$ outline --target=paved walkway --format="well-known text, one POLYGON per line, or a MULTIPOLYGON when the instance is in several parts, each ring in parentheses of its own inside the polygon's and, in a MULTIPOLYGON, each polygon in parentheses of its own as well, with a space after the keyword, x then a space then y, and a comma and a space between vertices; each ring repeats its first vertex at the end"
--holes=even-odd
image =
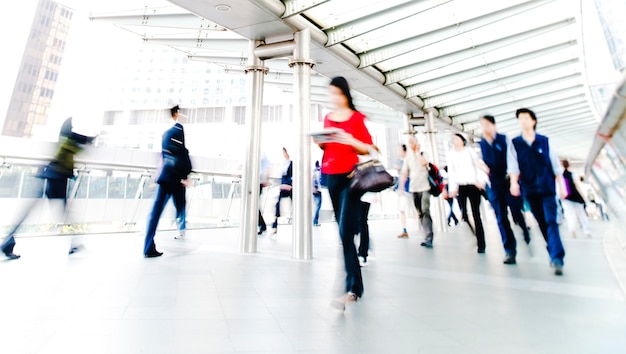
POLYGON ((9 354, 30 353, 118 353, 383 353, 510 353, 622 353, 626 351, 626 300, 608 261, 604 237, 617 231, 615 225, 593 222, 594 239, 564 237, 567 253, 564 277, 553 276, 544 243, 533 228, 532 256, 524 244, 520 246, 517 266, 502 265, 503 252, 495 225, 489 221, 487 255, 476 254, 474 239, 466 225, 453 228, 448 233, 436 235, 434 250, 420 248, 418 231, 411 229, 409 240, 397 239, 398 220, 370 221, 374 248, 370 263, 364 270, 365 296, 341 314, 329 305, 340 290, 343 276, 336 225, 329 223, 315 229, 314 260, 300 261, 291 259, 291 226, 280 226, 277 241, 266 237, 259 241, 260 253, 249 255, 238 254, 238 229, 191 230, 186 241, 173 240, 173 232, 160 232, 156 243, 165 256, 155 259, 143 259, 141 234, 88 235, 86 251, 68 258, 66 253, 69 241, 67 237, 19 238, 16 251, 24 256, 18 261, 0 261, 0 302, 3 306, 0 325, 0 352, 9 354))

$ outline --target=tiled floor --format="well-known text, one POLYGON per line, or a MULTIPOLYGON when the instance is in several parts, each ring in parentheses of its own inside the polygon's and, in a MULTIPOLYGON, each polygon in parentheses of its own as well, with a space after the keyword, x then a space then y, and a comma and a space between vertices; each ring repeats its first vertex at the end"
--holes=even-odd
POLYGON ((520 245, 517 266, 502 265, 503 253, 496 228, 489 224, 487 255, 476 255, 473 236, 465 225, 437 235, 434 250, 421 249, 417 230, 412 229, 409 240, 397 239, 398 220, 371 221, 374 257, 364 270, 365 296, 342 313, 330 307, 331 300, 340 292, 343 275, 336 226, 330 223, 314 229, 314 260, 304 261, 291 260, 291 226, 281 226, 277 241, 266 237, 259 240, 260 253, 249 255, 238 254, 238 229, 217 229, 188 232, 188 240, 174 241, 171 231, 158 234, 157 247, 166 254, 157 260, 142 258, 142 234, 91 235, 86 238, 87 251, 67 257, 68 237, 21 238, 15 251, 24 255, 19 261, 0 261, 0 353, 89 353, 344 353, 626 353, 626 302, 607 260, 602 240, 604 233, 617 232, 614 225, 596 222, 594 239, 563 237, 567 248, 565 277, 553 276, 542 239, 536 235, 532 244, 533 258, 525 245, 520 245))

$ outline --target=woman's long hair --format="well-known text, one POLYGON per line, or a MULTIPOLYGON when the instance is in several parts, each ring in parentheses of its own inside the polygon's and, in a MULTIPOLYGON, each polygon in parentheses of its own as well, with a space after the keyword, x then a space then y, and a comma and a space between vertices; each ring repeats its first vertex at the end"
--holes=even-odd
POLYGON ((343 77, 339 76, 332 79, 330 83, 331 86, 334 86, 340 89, 345 97, 347 98, 349 108, 354 111, 358 111, 354 105, 352 97, 350 92, 350 88, 348 83, 346 79, 343 77))

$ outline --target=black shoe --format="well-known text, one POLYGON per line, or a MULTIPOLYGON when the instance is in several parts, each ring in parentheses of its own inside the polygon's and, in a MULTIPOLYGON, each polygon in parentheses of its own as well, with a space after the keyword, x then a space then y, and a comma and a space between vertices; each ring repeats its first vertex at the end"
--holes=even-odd
POLYGON ((509 255, 507 255, 502 263, 512 265, 516 264, 516 261, 515 256, 509 255))
POLYGON ((558 276, 562 276, 563 274, 563 265, 559 262, 552 262, 551 265, 554 269, 554 274, 558 276))
POLYGON ((5 256, 9 259, 7 260, 15 260, 20 258, 21 256, 16 254, 12 252, 4 252, 5 256))
POLYGON ((154 251, 155 252, 151 252, 144 255, 145 258, 153 258, 162 256, 163 254, 162 252, 154 251))
POLYGON ((477 248, 477 253, 482 254, 484 254, 486 252, 484 248, 481 249, 480 247, 478 250, 477 248))
POLYGON ((264 233, 265 233, 267 229, 265 228, 260 230, 259 230, 257 234, 259 236, 260 236, 264 233))
POLYGON ((422 247, 429 248, 433 248, 433 246, 432 242, 427 242, 425 241, 420 244, 422 247))

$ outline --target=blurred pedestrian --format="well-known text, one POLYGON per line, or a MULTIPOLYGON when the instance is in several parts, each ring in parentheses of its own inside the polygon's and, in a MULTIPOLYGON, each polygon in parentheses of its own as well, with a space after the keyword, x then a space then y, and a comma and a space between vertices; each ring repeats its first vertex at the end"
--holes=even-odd
POLYGON ((572 237, 576 238, 576 229, 579 224, 582 228, 583 232, 587 237, 591 237, 591 231, 585 208, 585 204, 586 202, 582 194, 582 189, 580 185, 579 180, 576 175, 569 170, 570 165, 568 160, 562 160, 561 162, 564 169, 563 177, 567 195, 562 203, 567 223, 572 237))
POLYGON ((316 160, 314 170, 312 175, 313 183, 312 195, 315 203, 315 206, 313 218, 313 226, 322 226, 319 222, 319 218, 321 207, 322 202, 321 179, 321 168, 318 160, 317 162, 316 160))
POLYGON ((521 135, 513 139, 508 151, 508 173, 511 178, 511 184, 510 191, 513 196, 523 196, 528 203, 532 212, 547 243, 547 248, 555 275, 562 275, 563 271, 565 251, 561 240, 557 216, 556 184, 558 183, 561 197, 565 197, 567 192, 563 180, 563 171, 557 154, 547 137, 536 133, 537 118, 534 112, 526 108, 522 108, 515 111, 521 128, 521 135))
POLYGON ((186 203, 185 190, 188 183, 188 176, 192 169, 189 153, 185 146, 185 136, 183 126, 178 120, 180 116, 180 107, 177 105, 170 109, 171 117, 175 124, 163 134, 162 141, 161 167, 156 181, 158 185, 157 193, 148 224, 144 244, 144 257, 149 258, 162 256, 162 252, 157 251, 154 240, 154 238, 159 220, 163 210, 168 200, 172 197, 176 211, 176 219, 179 228, 178 239, 184 238, 186 229, 186 203))
MULTIPOLYGON (((44 194, 49 200, 55 204, 60 205, 65 219, 67 215, 67 193, 68 179, 74 177, 74 156, 83 149, 85 145, 92 142, 94 138, 75 132, 73 124, 73 120, 70 116, 63 124, 59 136, 59 146, 53 159, 38 173, 37 177, 43 179, 42 189, 44 185, 46 190, 38 195, 44 194)), ((40 200, 35 200, 32 204, 28 206, 22 214, 15 226, 11 230, 1 245, 0 249, 9 260, 19 259, 21 256, 14 253, 14 249, 16 242, 14 237, 18 230, 34 209, 35 204, 40 200)), ((76 238, 72 238, 69 254, 73 254, 83 248, 76 238)))
POLYGON ((340 302, 344 307, 346 302, 354 302, 363 295, 364 289, 354 238, 359 231, 359 217, 361 193, 351 189, 349 175, 359 160, 357 155, 364 155, 373 151, 372 138, 364 123, 366 117, 355 108, 348 83, 344 77, 335 77, 330 81, 329 89, 331 101, 334 105, 334 110, 324 118, 324 128, 340 130, 330 136, 330 142, 323 142, 317 138, 313 139, 324 152, 321 169, 325 176, 335 216, 339 226, 339 232, 343 248, 344 263, 346 272, 345 285, 345 293, 340 302))

